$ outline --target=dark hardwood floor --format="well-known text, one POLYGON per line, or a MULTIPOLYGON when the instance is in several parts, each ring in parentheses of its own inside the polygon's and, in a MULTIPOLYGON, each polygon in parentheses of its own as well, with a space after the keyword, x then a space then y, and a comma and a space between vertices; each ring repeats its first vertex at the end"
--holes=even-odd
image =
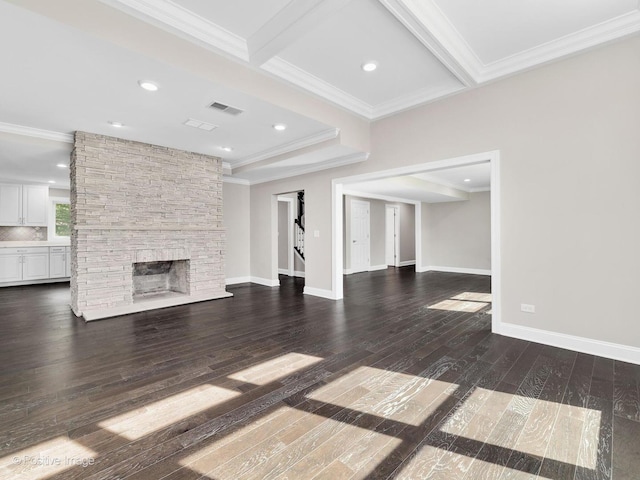
POLYGON ((490 334, 489 277, 438 273, 415 274, 410 267, 346 276, 345 300, 337 302, 302 295, 302 280, 281 277, 281 289, 245 284, 228 288, 235 297, 87 323, 69 313, 67 284, 0 288, 0 479, 41 478, 107 479, 349 479, 376 478, 437 479, 639 479, 636 465, 640 457, 640 367, 490 334))

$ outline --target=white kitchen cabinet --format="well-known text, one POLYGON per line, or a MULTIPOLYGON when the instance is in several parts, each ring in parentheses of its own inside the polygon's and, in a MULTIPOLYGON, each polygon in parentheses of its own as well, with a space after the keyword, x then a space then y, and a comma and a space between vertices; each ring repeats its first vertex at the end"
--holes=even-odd
POLYGON ((0 184, 0 226, 48 226, 48 201, 49 195, 47 186, 34 185, 0 184))
POLYGON ((22 280, 26 281, 29 280, 40 280, 49 278, 49 253, 48 252, 23 254, 22 280))
POLYGON ((0 248, 0 282, 12 282, 42 280, 49 278, 49 247, 36 247, 30 248, 0 248))
POLYGON ((22 185, 6 184, 0 184, 0 225, 5 226, 14 226, 21 225, 22 213, 22 185))
POLYGON ((68 276, 66 275, 67 267, 66 269, 67 260, 66 247, 51 247, 49 254, 49 278, 62 278, 68 276))
POLYGON ((0 283, 22 281, 22 255, 18 254, 4 254, 0 250, 0 283))
POLYGON ((23 199, 22 205, 23 221, 22 225, 27 226, 48 226, 48 215, 49 207, 48 203, 49 195, 49 188, 46 186, 23 185, 22 195, 23 199))
POLYGON ((65 272, 66 272, 65 276, 67 277, 71 277, 71 252, 70 247, 65 247, 65 252, 66 264, 65 268, 66 268, 65 272))

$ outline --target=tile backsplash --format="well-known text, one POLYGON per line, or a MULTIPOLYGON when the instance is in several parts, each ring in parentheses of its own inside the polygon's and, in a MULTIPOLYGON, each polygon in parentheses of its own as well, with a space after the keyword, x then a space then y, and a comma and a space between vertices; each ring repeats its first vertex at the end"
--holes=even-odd
POLYGON ((26 227, 0 226, 0 241, 46 241, 48 236, 46 227, 26 227))

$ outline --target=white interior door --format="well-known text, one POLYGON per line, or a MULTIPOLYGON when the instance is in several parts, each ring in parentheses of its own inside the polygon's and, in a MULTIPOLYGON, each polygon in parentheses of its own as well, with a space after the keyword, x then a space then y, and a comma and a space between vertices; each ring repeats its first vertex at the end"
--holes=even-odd
POLYGON ((351 270, 354 272, 368 271, 370 264, 369 252, 370 246, 370 222, 369 203, 352 199, 351 206, 351 270))
POLYGON ((399 229, 398 226, 398 207, 386 206, 385 213, 386 211, 385 232, 385 259, 387 265, 392 266, 398 266, 398 233, 399 229))

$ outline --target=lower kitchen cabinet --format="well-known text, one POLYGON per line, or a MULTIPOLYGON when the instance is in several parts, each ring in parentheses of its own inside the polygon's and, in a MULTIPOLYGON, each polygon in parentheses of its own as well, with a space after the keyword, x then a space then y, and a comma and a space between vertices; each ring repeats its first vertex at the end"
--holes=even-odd
POLYGON ((61 273, 60 277, 50 276, 51 270, 51 256, 49 251, 49 247, 26 247, 22 248, 0 248, 0 283, 26 282, 65 277, 66 271, 66 252, 65 247, 62 247, 61 258, 62 262, 61 266, 56 265, 54 259, 54 274, 61 273))

